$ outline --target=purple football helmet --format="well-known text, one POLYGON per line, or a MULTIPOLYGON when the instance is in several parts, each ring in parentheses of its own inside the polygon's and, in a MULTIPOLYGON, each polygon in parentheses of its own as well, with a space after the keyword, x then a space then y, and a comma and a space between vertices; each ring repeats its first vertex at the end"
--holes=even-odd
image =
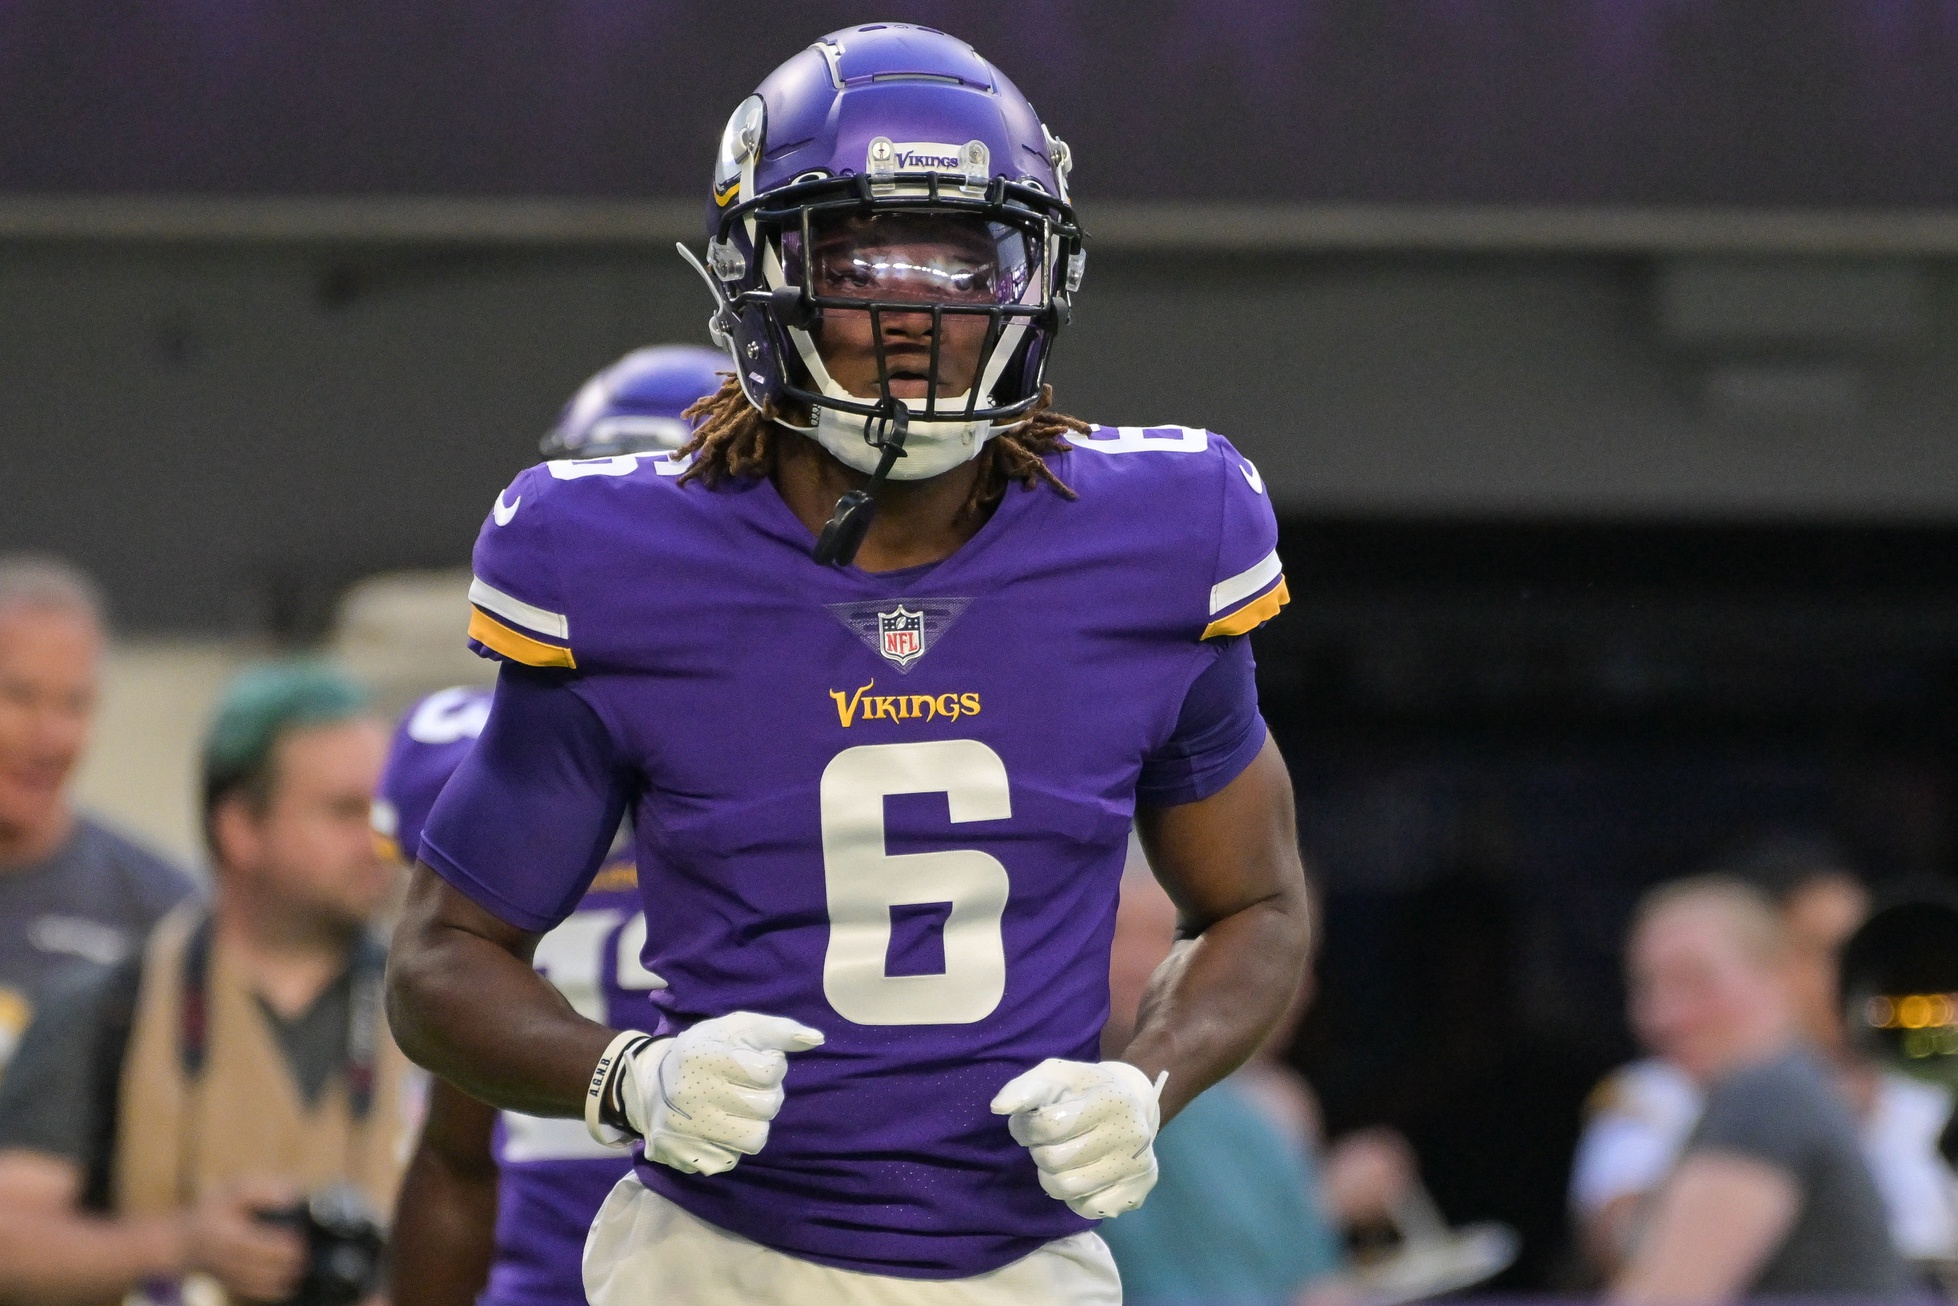
POLYGON ((539 446, 547 459, 582 458, 675 450, 691 439, 692 427, 681 414, 698 399, 717 392, 728 369, 727 357, 705 346, 671 345, 636 349, 596 374, 577 391, 539 446))
POLYGON ((881 476, 920 480, 959 464, 1036 402, 1055 335, 1065 323, 1085 265, 1081 234, 1068 199, 1069 152, 1009 80, 965 43, 928 27, 884 22, 833 32, 780 66, 735 111, 722 138, 709 205, 706 277, 717 298, 714 338, 728 350, 749 401, 787 423, 806 410, 812 421, 800 427, 848 465, 881 476), (817 345, 824 313, 867 312, 877 351, 877 396, 853 394, 832 378, 817 345), (882 342, 886 315, 932 318, 924 397, 896 398, 882 342), (967 339, 983 336, 975 371, 940 386, 940 342, 953 315, 967 315, 967 339), (906 253, 905 235, 930 223, 956 230, 958 249, 922 260, 906 253), (819 267, 837 245, 847 245, 842 275, 819 267))

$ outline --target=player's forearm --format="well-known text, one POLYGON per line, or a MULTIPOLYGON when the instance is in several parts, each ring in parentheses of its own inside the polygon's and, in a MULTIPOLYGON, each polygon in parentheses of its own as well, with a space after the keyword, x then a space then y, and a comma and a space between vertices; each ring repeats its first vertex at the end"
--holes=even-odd
POLYGON ((389 1296, 393 1306, 471 1306, 485 1287, 493 1257, 497 1208, 496 1177, 493 1167, 485 1174, 460 1173, 426 1147, 418 1150, 405 1175, 398 1200, 392 1234, 389 1296))
POLYGON ((523 936, 475 907, 425 867, 417 867, 390 954, 388 970, 388 1011, 394 1038, 407 1056, 485 1103, 537 1115, 581 1115, 588 1077, 614 1032, 583 1017, 530 965, 523 936))
POLYGON ((1311 904, 1298 851, 1290 778, 1275 744, 1267 737, 1258 756, 1224 788, 1194 803, 1137 811, 1137 828, 1153 869, 1178 905, 1184 938, 1154 975, 1143 1000, 1135 1034, 1120 1056, 1151 1075, 1171 1072, 1159 1104, 1165 1121, 1210 1085, 1242 1064, 1261 1044, 1298 994, 1311 944, 1311 904))
POLYGON ((175 1218, 107 1219, 77 1213, 29 1212, 0 1208, 0 1302, 55 1306, 116 1300, 150 1278, 172 1278, 186 1271, 187 1237, 183 1221, 175 1218))
POLYGON ((1142 1004, 1136 1032, 1119 1056, 1154 1078, 1162 1069, 1171 1072, 1159 1102, 1165 1123, 1193 1098, 1244 1063, 1287 1010, 1302 981, 1310 940, 1309 902, 1301 887, 1253 904, 1209 925, 1195 938, 1181 942, 1154 975, 1142 1004))
POLYGON ((432 1084, 423 1130, 397 1196, 391 1238, 390 1295, 392 1306, 471 1306, 486 1285, 494 1255, 499 1173, 492 1142, 497 1112, 439 1079, 432 1084))
POLYGON ((613 1033, 579 1015, 527 965, 479 939, 448 938, 428 941, 390 967, 389 1014, 396 1041, 412 1060, 491 1104, 536 1115, 576 1116, 582 1112, 587 1078, 613 1033))

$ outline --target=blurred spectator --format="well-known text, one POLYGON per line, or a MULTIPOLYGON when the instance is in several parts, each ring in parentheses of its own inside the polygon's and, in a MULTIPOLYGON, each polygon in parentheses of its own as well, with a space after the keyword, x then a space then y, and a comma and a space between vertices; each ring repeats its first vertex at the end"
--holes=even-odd
POLYGON ((1323 1190, 1327 1204, 1344 1230, 1396 1228, 1405 1203, 1420 1185, 1417 1160, 1410 1143, 1394 1129, 1372 1125, 1343 1134, 1325 1150, 1323 1190))
POLYGON ((1906 1257, 1928 1260, 1958 1257, 1958 1180, 1938 1150, 1938 1137, 1952 1116, 1953 1096, 1945 1089, 1879 1066, 1853 1045, 1845 1022, 1839 960, 1844 944, 1869 915, 1871 900, 1861 881, 1830 859, 1784 855, 1773 860, 1758 859, 1753 875, 1779 903, 1787 937, 1789 986, 1804 1035, 1836 1068, 1839 1085, 1858 1119, 1864 1156, 1886 1205, 1893 1244, 1906 1257))
POLYGON ((1701 1088, 1683 1070, 1659 1055, 1621 1066, 1599 1083, 1585 1107, 1585 1126, 1571 1167, 1570 1200, 1586 1261, 1597 1281, 1605 1281, 1622 1269, 1647 1202, 1673 1168, 1704 1106, 1701 1088))
POLYGON ((132 952, 160 917, 192 892, 192 883, 181 871, 73 809, 66 788, 87 743, 97 692, 104 642, 100 604, 93 583, 73 568, 54 560, 0 556, 0 1077, 31 1018, 38 991, 53 972, 77 960, 110 965, 132 952))
POLYGON ((1909 1276, 1890 1243, 1883 1205, 1859 1148, 1853 1120, 1834 1087, 1829 1067, 1802 1043, 1798 1010, 1787 979, 1788 954, 1783 925, 1766 895, 1735 878, 1701 877, 1665 885, 1647 896, 1635 916, 1629 950, 1632 1020, 1642 1040, 1661 1052, 1705 1093, 1705 1105, 1680 1161, 1655 1196, 1613 1291, 1620 1301, 1712 1301, 1744 1294, 1903 1293, 1909 1276))
POLYGON ((335 673, 305 664, 265 667, 243 675, 227 689, 202 750, 204 826, 214 872, 214 901, 172 911, 137 957, 66 973, 51 987, 0 1094, 0 1299, 99 1302, 148 1284, 168 1298, 185 1275, 206 1274, 237 1298, 280 1301, 292 1290, 303 1261, 299 1236, 256 1217, 337 1182, 358 1186, 377 1210, 388 1210, 410 1136, 407 1066, 389 1038, 379 999, 384 946, 371 931, 396 876, 375 850, 368 815, 387 742, 384 730, 365 715, 358 689, 335 673))
MULTIPOLYGON (((1267 1062, 1261 1070, 1241 1071, 1203 1093, 1163 1129, 1156 1143, 1160 1179, 1143 1207, 1099 1226, 1115 1257, 1128 1306, 1268 1306, 1348 1297, 1339 1274, 1343 1250, 1321 1204, 1312 1150, 1303 1134, 1259 1104, 1273 1101, 1273 1080, 1291 1073, 1267 1062)), ((1172 949, 1176 910, 1134 850, 1122 888, 1111 965, 1111 1017, 1104 1038, 1105 1055, 1117 1055, 1132 1033, 1148 979, 1172 949)), ((1310 1098, 1295 1077, 1276 1093, 1310 1098)))
MULTIPOLYGON (((1857 1117, 1862 1150, 1886 1207, 1893 1245, 1906 1257, 1927 1260, 1950 1258, 1958 1248, 1958 1181, 1938 1151, 1938 1137, 1953 1109, 1949 1091, 1873 1065, 1850 1045, 1843 1019, 1837 960, 1843 944, 1868 913, 1869 898, 1860 881, 1823 849, 1787 843, 1763 850, 1738 865, 1738 873, 1768 892, 1780 909, 1786 943, 1785 978, 1802 1035, 1837 1071, 1837 1081, 1857 1117)), ((1669 1172, 1701 1112, 1701 1089, 1686 1073, 1660 1055, 1622 1068, 1601 1082, 1589 1106, 1587 1126, 1572 1170, 1571 1199, 1588 1257, 1599 1275, 1608 1277, 1620 1267, 1642 1205, 1669 1172)))

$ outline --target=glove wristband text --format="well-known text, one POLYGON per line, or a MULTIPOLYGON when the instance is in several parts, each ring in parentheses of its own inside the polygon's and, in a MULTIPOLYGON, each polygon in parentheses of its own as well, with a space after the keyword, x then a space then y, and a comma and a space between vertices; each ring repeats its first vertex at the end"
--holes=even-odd
POLYGON ((618 1097, 617 1087, 633 1055, 656 1040, 642 1031, 620 1032, 608 1045, 598 1060, 589 1081, 584 1109, 584 1117, 589 1135, 604 1147, 624 1150, 637 1135, 622 1125, 626 1118, 618 1097))

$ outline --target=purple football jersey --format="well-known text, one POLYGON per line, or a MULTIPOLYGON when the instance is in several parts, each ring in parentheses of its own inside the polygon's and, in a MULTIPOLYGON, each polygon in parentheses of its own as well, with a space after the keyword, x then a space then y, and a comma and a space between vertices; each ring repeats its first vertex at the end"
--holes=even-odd
MULTIPOLYGON (((594 1143, 581 1121, 539 1118, 503 1111, 495 1124, 492 1147, 499 1171, 495 1252, 483 1306, 583 1306, 582 1251, 588 1229, 607 1193, 632 1168, 629 1155, 594 1143)), ((621 829, 609 857, 572 914, 539 941, 533 962, 583 1015, 618 1028, 648 1027, 653 1019, 646 995, 662 983, 640 964, 646 936, 627 830, 621 829)), ((491 709, 487 690, 463 687, 436 692, 411 706, 397 727, 374 806, 375 834, 398 855, 404 847, 412 857, 432 805, 461 762, 474 747, 491 709)))
POLYGON ((1194 802, 1233 780, 1264 745, 1245 634, 1286 601, 1273 516, 1257 471, 1219 436, 1186 428, 1099 428, 1049 464, 1079 497, 1014 487, 973 539, 940 564, 882 575, 813 563, 810 533, 765 478, 713 489, 677 480, 685 465, 661 455, 550 463, 524 472, 502 496, 476 547, 471 634, 478 651, 506 660, 487 732, 433 812, 421 851, 433 869, 504 921, 546 931, 577 902, 617 814, 631 812, 648 932, 645 963, 671 986, 651 994, 662 1034, 738 1009, 789 1016, 824 1031, 827 1043, 790 1059, 785 1102, 763 1151, 721 1176, 693 1176, 641 1161, 641 1180, 704 1220, 793 1255, 849 1269, 930 1279, 980 1274, 1090 1225, 1040 1190, 1033 1162, 987 1105, 1003 1083, 1048 1057, 1094 1060, 1105 1014, 1113 913, 1135 805, 1194 802))

